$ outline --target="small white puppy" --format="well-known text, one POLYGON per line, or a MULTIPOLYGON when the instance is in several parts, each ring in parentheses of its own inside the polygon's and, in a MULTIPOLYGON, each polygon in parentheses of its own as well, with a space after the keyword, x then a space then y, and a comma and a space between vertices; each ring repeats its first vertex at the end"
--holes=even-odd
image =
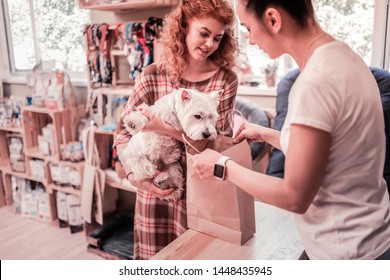
MULTIPOLYGON (((181 197, 184 189, 184 175, 180 163, 184 149, 183 143, 171 137, 154 132, 141 132, 142 128, 147 124, 148 118, 138 111, 134 111, 124 118, 124 124, 127 130, 132 136, 123 154, 123 159, 130 168, 135 180, 153 179, 154 184, 162 189, 171 188, 175 189, 171 195, 164 198, 168 200, 176 200, 181 197)), ((216 124, 218 116, 217 109, 219 102, 219 96, 221 91, 205 94, 193 89, 178 89, 159 99, 152 107, 142 103, 139 107, 150 111, 161 118, 165 122, 171 125, 177 130, 183 131, 191 140, 215 139, 217 135, 216 124)))

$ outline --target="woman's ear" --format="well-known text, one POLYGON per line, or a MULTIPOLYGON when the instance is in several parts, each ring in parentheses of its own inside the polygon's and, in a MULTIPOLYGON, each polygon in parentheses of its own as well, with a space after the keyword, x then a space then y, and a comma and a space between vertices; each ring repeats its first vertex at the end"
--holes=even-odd
POLYGON ((264 12, 264 16, 263 20, 266 26, 271 33, 276 34, 279 32, 282 27, 282 19, 280 11, 274 8, 269 8, 264 12))

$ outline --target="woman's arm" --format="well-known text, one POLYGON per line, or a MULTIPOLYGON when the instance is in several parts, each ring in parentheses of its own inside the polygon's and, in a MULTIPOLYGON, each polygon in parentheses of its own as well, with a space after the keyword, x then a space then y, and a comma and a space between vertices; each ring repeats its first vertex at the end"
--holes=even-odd
MULTIPOLYGON (((284 179, 270 176, 247 169, 230 160, 226 164, 226 179, 233 183, 255 197, 264 202, 292 212, 303 214, 312 202, 317 192, 324 177, 328 160, 331 138, 329 133, 313 128, 302 125, 292 125, 290 135, 290 141, 285 164, 285 175, 284 179)), ((202 179, 208 179, 213 178, 213 173, 214 165, 221 155, 213 150, 207 150, 204 152, 193 157, 193 165, 196 171, 202 179)))

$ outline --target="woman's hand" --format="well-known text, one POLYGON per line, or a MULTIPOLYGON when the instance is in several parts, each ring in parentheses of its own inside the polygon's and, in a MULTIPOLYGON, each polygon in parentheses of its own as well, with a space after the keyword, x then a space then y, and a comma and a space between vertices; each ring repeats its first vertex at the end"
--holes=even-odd
POLYGON ((193 167, 196 172, 202 180, 209 179, 214 177, 214 166, 215 164, 222 155, 215 151, 210 149, 206 149, 206 150, 199 154, 197 154, 192 157, 192 161, 193 167))
POLYGON ((168 188, 170 189, 163 190, 157 187, 152 181, 153 180, 135 180, 134 178, 134 174, 130 173, 127 178, 129 181, 133 186, 142 190, 150 193, 160 198, 163 198, 168 195, 172 193, 174 190, 173 188, 168 188))
POLYGON ((165 122, 158 116, 152 113, 149 109, 140 107, 142 108, 137 109, 139 112, 146 116, 149 120, 148 122, 142 130, 143 131, 145 132, 150 131, 157 132, 176 139, 177 140, 181 142, 183 142, 182 134, 183 132, 179 130, 177 130, 171 125, 165 122))
POLYGON ((167 124, 159 117, 154 114, 147 108, 142 107, 138 107, 137 110, 148 118, 149 121, 147 123, 142 130, 142 131, 147 132, 161 132, 161 130, 162 128, 167 126, 167 124))
POLYGON ((264 127, 254 124, 246 122, 245 122, 243 123, 242 123, 236 134, 234 138, 234 142, 237 143, 241 142, 243 139, 247 139, 249 143, 256 142, 263 142, 265 141, 262 136, 262 132, 264 128, 264 127))

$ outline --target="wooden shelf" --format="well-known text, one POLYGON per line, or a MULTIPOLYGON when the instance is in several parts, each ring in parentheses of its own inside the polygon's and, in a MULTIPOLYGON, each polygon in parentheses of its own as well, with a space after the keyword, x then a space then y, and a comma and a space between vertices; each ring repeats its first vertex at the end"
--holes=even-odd
POLYGON ((73 187, 64 187, 58 186, 54 184, 49 184, 49 189, 51 194, 53 190, 54 190, 65 193, 74 195, 80 197, 82 196, 82 191, 78 189, 74 189, 73 187))
POLYGON ((134 88, 133 85, 129 85, 127 86, 120 86, 104 87, 100 88, 100 93, 104 95, 119 96, 131 96, 133 93, 134 88))
POLYGON ((127 56, 127 54, 125 50, 123 49, 112 49, 110 53, 111 55, 116 56, 127 56))
POLYGON ((59 165, 63 165, 71 167, 78 168, 84 167, 85 163, 85 161, 74 162, 70 161, 65 161, 61 160, 57 162, 52 162, 54 163, 58 163, 59 165))
POLYGON ((108 131, 101 129, 97 128, 99 129, 95 129, 95 134, 110 135, 114 135, 115 133, 115 131, 108 131))
POLYGON ((11 166, 7 166, 2 168, 3 173, 6 174, 18 177, 32 181, 38 182, 42 183, 45 187, 49 184, 47 184, 47 179, 37 178, 31 176, 26 174, 25 172, 18 172, 14 171, 9 167, 11 166))
POLYGON ((39 148, 39 147, 35 146, 37 147, 26 148, 25 150, 25 154, 27 157, 36 158, 44 160, 47 160, 53 162, 58 162, 57 157, 56 155, 47 156, 42 154, 42 153, 39 148))
POLYGON ((0 127, 0 130, 10 132, 16 133, 20 133, 21 134, 23 132, 22 127, 0 127))
POLYGON ((90 1, 83 0, 79 0, 79 7, 85 9, 99 10, 106 11, 120 11, 127 10, 148 9, 168 7, 171 7, 178 4, 178 0, 138 0, 122 2, 109 4, 97 4, 89 3, 90 1))
POLYGON ((64 112, 67 109, 63 110, 57 110, 49 109, 45 107, 27 106, 26 106, 22 108, 22 111, 27 111, 37 113, 49 114, 50 115, 52 114, 64 112))
POLYGON ((124 190, 127 191, 136 193, 137 189, 134 187, 130 185, 125 185, 120 182, 115 181, 108 177, 106 177, 106 184, 111 187, 124 190))

